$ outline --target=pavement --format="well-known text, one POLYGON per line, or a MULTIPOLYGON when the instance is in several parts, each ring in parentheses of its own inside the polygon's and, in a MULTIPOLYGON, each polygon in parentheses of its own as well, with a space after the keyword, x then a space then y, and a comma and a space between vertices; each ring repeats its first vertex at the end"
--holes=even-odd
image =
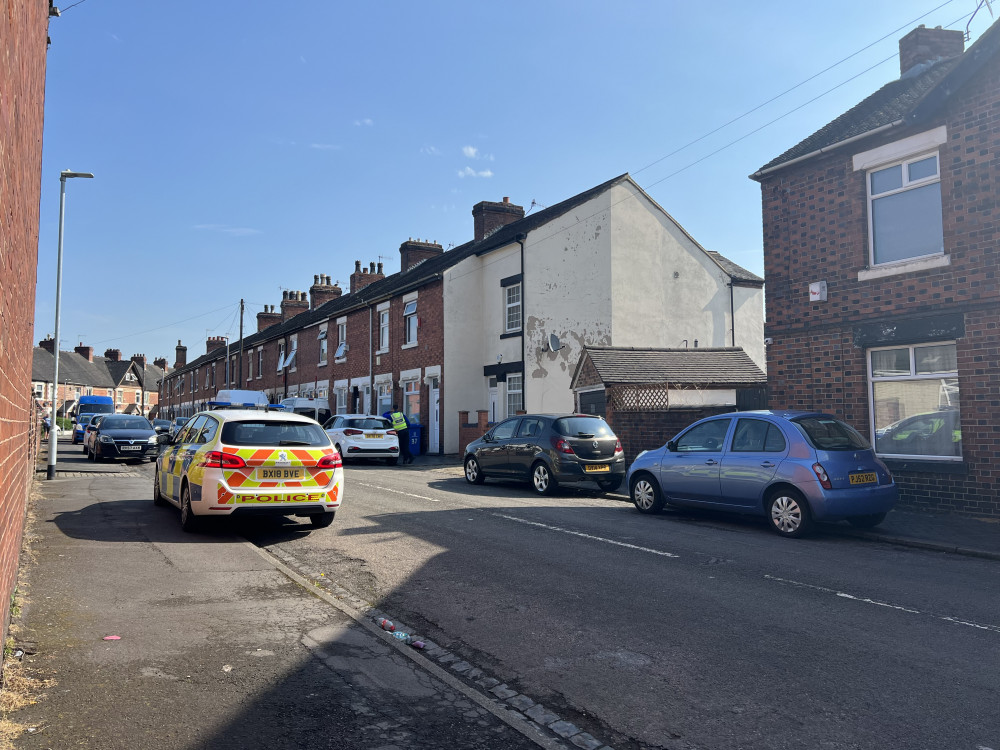
MULTIPOLYGON (((521 696, 507 695, 502 684, 485 691, 446 667, 449 652, 432 641, 421 651, 400 643, 374 623, 382 614, 343 590, 318 585, 308 572, 285 565, 279 553, 257 548, 227 529, 194 536, 180 531, 176 509, 152 506, 150 465, 94 464, 67 440, 60 441, 55 480, 46 480, 45 450, 39 459, 29 533, 31 553, 22 559, 23 610, 15 622, 15 648, 29 673, 56 681, 41 701, 9 716, 32 730, 16 741, 17 748, 91 747, 112 750, 143 747, 171 750, 203 748, 454 748, 520 750, 535 748, 610 748, 528 701, 516 711, 521 696), (551 728, 566 729, 567 739, 551 728)), ((1000 520, 896 509, 877 530, 855 530, 844 524, 824 526, 820 533, 1000 561, 1000 520)), ((458 456, 421 456, 400 472, 462 465, 458 456)), ((292 520, 281 530, 290 535, 324 532, 292 520)), ((628 503, 627 494, 613 493, 608 500, 628 503)))

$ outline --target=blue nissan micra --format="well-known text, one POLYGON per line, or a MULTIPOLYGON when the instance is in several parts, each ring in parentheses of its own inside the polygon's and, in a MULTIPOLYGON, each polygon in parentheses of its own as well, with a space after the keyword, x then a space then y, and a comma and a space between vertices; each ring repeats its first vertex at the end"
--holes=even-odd
POLYGON ((847 521, 856 527, 867 528, 880 524, 898 500, 898 489, 887 466, 878 458, 868 441, 849 425, 829 414, 801 411, 751 411, 719 415, 695 422, 662 447, 639 454, 629 469, 626 482, 634 505, 642 513, 658 513, 665 504, 698 507, 766 516, 772 529, 782 536, 797 537, 806 534, 814 521, 847 521))

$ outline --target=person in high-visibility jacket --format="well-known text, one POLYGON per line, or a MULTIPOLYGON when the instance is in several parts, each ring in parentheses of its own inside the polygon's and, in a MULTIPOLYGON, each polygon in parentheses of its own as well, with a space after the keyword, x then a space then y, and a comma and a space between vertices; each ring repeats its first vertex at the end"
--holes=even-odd
POLYGON ((394 404, 392 411, 389 416, 393 428, 396 432, 398 436, 401 460, 404 465, 413 462, 413 457, 410 451, 408 424, 404 414, 398 409, 398 405, 394 404))

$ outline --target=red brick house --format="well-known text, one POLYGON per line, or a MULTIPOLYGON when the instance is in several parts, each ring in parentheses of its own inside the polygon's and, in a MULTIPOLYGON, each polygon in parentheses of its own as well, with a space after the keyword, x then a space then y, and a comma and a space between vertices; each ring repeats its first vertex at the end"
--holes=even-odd
POLYGON ((1000 27, 996 23, 965 51, 963 32, 919 27, 899 41, 901 76, 751 175, 761 185, 765 261, 767 366, 772 408, 818 408, 842 417, 867 435, 898 479, 903 506, 1000 516, 1000 472, 995 463, 1000 440, 1000 248, 998 192, 1000 188, 1000 27))

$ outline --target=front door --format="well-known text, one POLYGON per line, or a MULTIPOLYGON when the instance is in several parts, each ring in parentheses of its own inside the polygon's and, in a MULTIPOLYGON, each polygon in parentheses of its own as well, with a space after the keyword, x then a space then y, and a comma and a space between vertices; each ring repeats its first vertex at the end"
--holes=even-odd
POLYGON ((437 378, 431 378, 429 394, 429 416, 428 453, 438 453, 440 450, 440 414, 439 391, 439 382, 437 378))
POLYGON ((489 411, 488 416, 489 422, 494 423, 498 420, 498 389, 496 377, 490 377, 488 388, 489 397, 488 401, 489 405, 489 411))

